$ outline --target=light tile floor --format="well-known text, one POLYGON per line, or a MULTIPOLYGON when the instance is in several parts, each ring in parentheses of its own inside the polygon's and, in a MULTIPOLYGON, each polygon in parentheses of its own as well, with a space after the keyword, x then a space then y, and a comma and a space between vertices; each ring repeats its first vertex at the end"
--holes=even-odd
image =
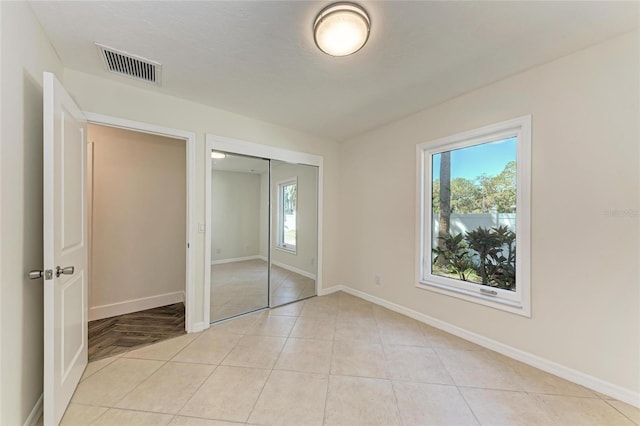
POLYGON ((335 293, 220 323, 201 333, 183 336, 89 364, 62 422, 63 425, 239 425, 470 425, 638 425, 640 410, 503 356, 403 316, 344 293, 335 293))
MULTIPOLYGON (((210 322, 216 321, 266 307, 268 303, 267 292, 268 263, 260 259, 250 260, 212 265, 211 270, 211 293, 210 322)), ((315 280, 314 280, 272 264, 270 282, 272 306, 277 306, 315 295, 315 280)))

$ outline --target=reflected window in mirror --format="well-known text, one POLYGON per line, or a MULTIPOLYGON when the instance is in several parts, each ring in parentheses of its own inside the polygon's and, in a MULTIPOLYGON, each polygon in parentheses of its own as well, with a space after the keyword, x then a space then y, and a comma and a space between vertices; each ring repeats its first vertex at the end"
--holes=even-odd
POLYGON ((277 234, 276 247, 296 253, 297 221, 297 177, 294 177, 278 183, 278 198, 277 221, 277 234))

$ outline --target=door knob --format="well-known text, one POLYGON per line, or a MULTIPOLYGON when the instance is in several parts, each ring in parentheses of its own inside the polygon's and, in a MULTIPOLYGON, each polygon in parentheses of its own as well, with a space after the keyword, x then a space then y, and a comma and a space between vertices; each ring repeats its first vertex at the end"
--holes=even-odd
POLYGON ((59 266, 57 266, 56 269, 56 277, 61 277, 59 276, 63 274, 66 275, 71 275, 73 274, 75 270, 74 266, 71 266, 62 268, 59 266))

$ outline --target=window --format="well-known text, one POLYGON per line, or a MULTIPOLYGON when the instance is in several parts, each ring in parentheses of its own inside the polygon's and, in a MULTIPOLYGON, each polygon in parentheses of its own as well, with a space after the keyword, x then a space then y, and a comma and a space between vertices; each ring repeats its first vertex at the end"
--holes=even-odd
POLYGON ((297 210, 297 177, 278 183, 278 203, 277 232, 276 247, 296 253, 297 210))
POLYGON ((527 116, 418 145, 420 199, 417 286, 429 290, 530 317, 530 222, 530 139, 531 117, 527 116))

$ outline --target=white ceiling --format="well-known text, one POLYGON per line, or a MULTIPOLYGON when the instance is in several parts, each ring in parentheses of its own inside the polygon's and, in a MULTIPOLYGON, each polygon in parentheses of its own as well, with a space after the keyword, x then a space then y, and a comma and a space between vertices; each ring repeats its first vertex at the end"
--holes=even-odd
POLYGON ((310 28, 316 15, 328 1, 30 1, 33 9, 66 67, 184 98, 243 115, 341 141, 528 68, 549 61, 639 27, 639 2, 496 2, 360 1, 370 14, 372 25, 369 43, 354 56, 334 58, 321 53, 314 44, 310 28), (93 42, 97 42, 160 62, 163 66, 163 79, 161 88, 105 72, 93 42))

